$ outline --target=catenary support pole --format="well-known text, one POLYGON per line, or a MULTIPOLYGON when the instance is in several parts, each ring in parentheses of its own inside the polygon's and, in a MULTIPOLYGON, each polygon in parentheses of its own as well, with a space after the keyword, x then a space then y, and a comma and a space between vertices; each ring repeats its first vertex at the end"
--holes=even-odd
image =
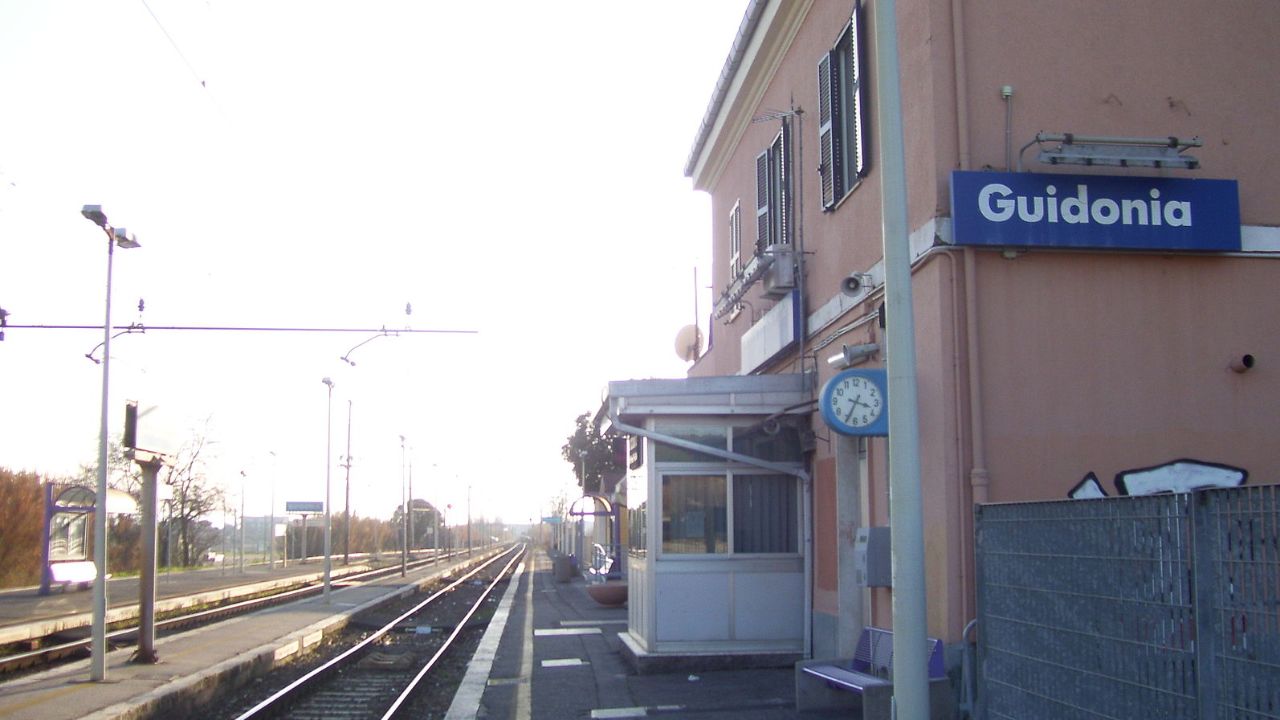
POLYGON ((873 6, 876 56, 877 116, 880 142, 886 319, 886 366, 889 390, 889 453, 894 673, 893 702, 898 720, 928 720, 929 714, 926 643, 927 618, 923 542, 923 519, 919 453, 917 386, 907 193, 895 0, 878 0, 873 6))
POLYGON ((141 520, 142 542, 140 563, 138 644, 133 660, 139 663, 157 663, 159 658, 154 649, 155 635, 156 571, 157 563, 157 475, 164 462, 157 455, 144 458, 135 458, 142 475, 142 493, 141 520))

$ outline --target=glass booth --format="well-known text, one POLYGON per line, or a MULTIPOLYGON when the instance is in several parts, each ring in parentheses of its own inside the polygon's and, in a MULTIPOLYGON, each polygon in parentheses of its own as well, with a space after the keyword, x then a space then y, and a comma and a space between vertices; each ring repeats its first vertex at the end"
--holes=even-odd
POLYGON ((630 589, 628 631, 622 636, 629 654, 643 659, 657 656, 781 654, 798 658, 804 651, 810 569, 803 540, 808 522, 804 457, 813 440, 807 424, 810 394, 801 375, 773 375, 612 382, 607 400, 611 430, 632 436, 625 487, 627 578, 630 589))

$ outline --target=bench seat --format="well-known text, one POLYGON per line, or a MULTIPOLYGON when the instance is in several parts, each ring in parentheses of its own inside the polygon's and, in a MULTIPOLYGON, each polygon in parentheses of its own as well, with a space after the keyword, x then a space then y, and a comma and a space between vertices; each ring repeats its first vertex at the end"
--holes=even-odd
POLYGON ((856 692, 863 693, 868 689, 882 687, 891 687, 891 682, 882 678, 848 669, 834 664, 819 665, 802 667, 802 671, 820 678, 830 683, 856 692))
MULTIPOLYGON (((796 709, 802 712, 841 709, 857 709, 865 720, 890 718, 892 713, 893 679, 893 633, 887 629, 867 627, 862 630, 853 658, 814 659, 801 661, 795 666, 796 688, 796 709)), ((929 687, 931 720, 949 720, 954 717, 954 704, 944 666, 943 643, 936 638, 928 638, 927 673, 929 687)))

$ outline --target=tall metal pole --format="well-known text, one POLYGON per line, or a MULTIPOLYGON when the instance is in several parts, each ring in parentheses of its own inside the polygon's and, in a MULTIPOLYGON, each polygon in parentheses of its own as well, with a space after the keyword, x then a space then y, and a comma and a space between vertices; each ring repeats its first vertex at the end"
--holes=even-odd
POLYGON ((408 458, 408 473, 407 477, 408 497, 407 528, 407 536, 409 539, 408 547, 412 550, 412 546, 416 544, 416 535, 414 525, 414 499, 412 481, 413 476, 412 465, 412 458, 408 458))
POLYGON ((324 549, 324 570, 323 574, 324 582, 323 598, 325 604, 329 604, 331 600, 331 575, 332 567, 331 544, 332 531, 331 522, 331 451, 332 429, 331 425, 332 407, 332 392, 334 384, 330 378, 326 377, 321 381, 328 387, 327 419, 326 423, 325 498, 324 512, 325 516, 324 549))
POLYGON ((104 226, 108 239, 108 254, 102 367, 101 410, 99 459, 95 499, 94 540, 94 559, 96 571, 93 589, 92 610, 90 681, 102 681, 106 679, 106 620, 107 598, 106 578, 107 568, 107 500, 108 490, 107 479, 109 404, 109 368, 110 362, 112 275, 114 249, 115 243, 112 231, 104 226))
POLYGON ((401 576, 404 577, 407 572, 407 559, 408 537, 406 489, 405 466, 405 436, 400 435, 402 458, 401 468, 402 470, 402 481, 401 485, 402 493, 402 541, 401 564, 401 576))
POLYGON ((274 505, 274 499, 277 471, 276 454, 274 450, 268 452, 272 457, 272 477, 269 510, 269 521, 267 531, 268 564, 269 570, 274 570, 274 551, 276 543, 275 538, 274 505))
POLYGON ((351 437, 353 402, 350 398, 348 404, 348 417, 346 453, 344 465, 345 471, 344 533, 344 552, 343 561, 344 565, 349 564, 350 538, 351 532, 350 493, 351 444, 351 437))
POLYGON ((171 573, 172 564, 173 528, 174 521, 173 512, 173 499, 166 500, 168 520, 166 524, 167 535, 166 542, 166 574, 171 573))
POLYGON ((927 610, 924 564, 922 495, 920 474, 916 364, 907 196, 895 0, 877 0, 873 7, 876 43, 877 124, 880 140, 883 249, 885 274, 886 332, 886 368, 889 390, 889 456, 894 676, 893 699, 898 720, 926 720, 930 717, 926 660, 927 610))
POLYGON ((246 508, 245 493, 245 484, 246 474, 244 470, 240 471, 241 477, 239 523, 239 547, 238 572, 243 574, 245 569, 245 512, 246 508))

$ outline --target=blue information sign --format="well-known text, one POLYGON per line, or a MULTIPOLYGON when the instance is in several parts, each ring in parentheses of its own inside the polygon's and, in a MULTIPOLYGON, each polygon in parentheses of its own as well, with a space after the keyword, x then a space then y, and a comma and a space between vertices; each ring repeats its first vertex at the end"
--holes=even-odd
POLYGON ((323 512, 324 507, 323 502, 315 501, 286 501, 286 512, 293 513, 305 513, 310 514, 323 512))
POLYGON ((1237 181, 1229 180, 956 171, 950 176, 954 244, 981 246, 1235 252, 1242 248, 1237 181))

